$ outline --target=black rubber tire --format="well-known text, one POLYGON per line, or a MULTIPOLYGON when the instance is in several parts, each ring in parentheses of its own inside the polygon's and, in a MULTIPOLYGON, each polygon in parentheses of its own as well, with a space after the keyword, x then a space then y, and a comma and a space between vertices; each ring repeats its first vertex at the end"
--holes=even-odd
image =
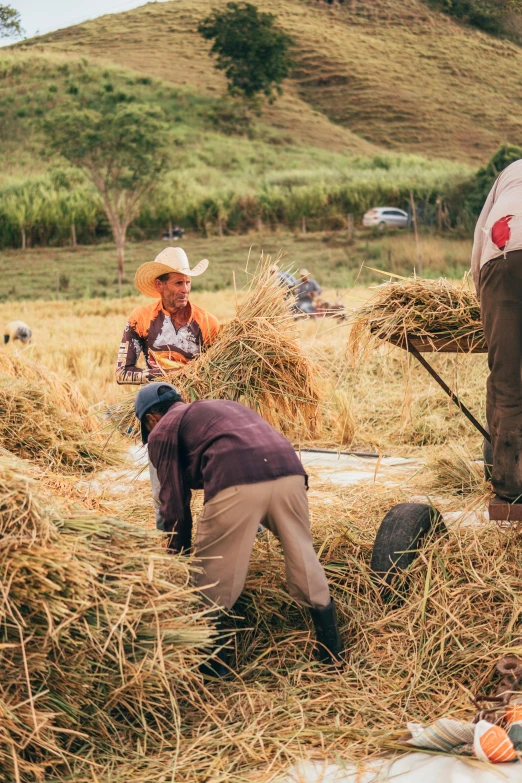
MULTIPOLYGON (((492 475, 493 459, 492 446, 490 442, 485 438, 483 440, 483 450, 484 472, 484 476, 486 481, 491 481, 492 475)), ((489 433, 489 428, 487 424, 485 426, 486 431, 489 433)))
POLYGON ((371 564, 371 570, 390 587, 398 573, 406 569, 415 559, 420 545, 427 534, 431 532, 443 534, 446 530, 440 511, 429 505, 421 503, 402 503, 395 506, 387 513, 382 522, 377 533, 372 553, 371 564))

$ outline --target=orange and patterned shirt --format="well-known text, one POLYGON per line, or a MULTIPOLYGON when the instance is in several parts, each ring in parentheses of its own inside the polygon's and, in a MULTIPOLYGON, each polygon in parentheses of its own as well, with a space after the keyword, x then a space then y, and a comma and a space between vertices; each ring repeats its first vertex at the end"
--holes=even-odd
POLYGON ((154 303, 136 308, 131 314, 125 328, 119 350, 116 371, 116 381, 121 384, 141 384, 147 382, 149 375, 161 376, 163 371, 177 368, 194 358, 213 342, 219 330, 219 323, 215 317, 190 302, 188 305, 190 312, 188 323, 176 330, 169 314, 163 309, 161 299, 154 303), (137 362, 143 352, 148 369, 137 368, 137 362))

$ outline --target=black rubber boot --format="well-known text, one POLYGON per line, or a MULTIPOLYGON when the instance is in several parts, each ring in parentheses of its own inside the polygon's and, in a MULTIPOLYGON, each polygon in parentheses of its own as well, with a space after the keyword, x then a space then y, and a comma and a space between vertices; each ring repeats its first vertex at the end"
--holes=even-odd
POLYGON ((323 663, 330 665, 338 665, 344 663, 344 650, 337 622, 335 606, 333 599, 331 599, 330 604, 324 608, 310 608, 310 612, 316 634, 317 642, 315 653, 317 658, 323 663))
POLYGON ((219 619, 216 624, 218 635, 214 641, 214 649, 215 651, 207 661, 200 665, 199 670, 205 679, 224 679, 231 676, 232 672, 231 668, 232 650, 232 635, 229 630, 225 629, 223 620, 219 619))

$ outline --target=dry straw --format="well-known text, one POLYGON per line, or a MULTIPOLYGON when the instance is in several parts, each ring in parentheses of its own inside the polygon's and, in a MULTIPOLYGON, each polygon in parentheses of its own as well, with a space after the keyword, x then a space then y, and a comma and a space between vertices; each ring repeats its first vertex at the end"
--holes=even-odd
POLYGON ((313 486, 316 492, 327 491, 329 504, 316 501, 312 532, 336 600, 349 659, 345 671, 335 675, 312 662, 313 639, 307 612, 288 599, 281 548, 270 535, 257 540, 244 593, 237 607, 238 678, 212 685, 190 704, 180 704, 180 725, 171 725, 165 731, 169 745, 159 752, 158 744, 147 744, 147 752, 119 751, 95 757, 101 769, 92 770, 76 764, 75 783, 124 783, 163 783, 167 781, 229 783, 281 780, 289 765, 304 757, 334 760, 361 760, 395 748, 408 720, 430 722, 442 716, 470 719, 476 711, 471 698, 478 692, 495 690, 491 680, 495 662, 520 633, 520 600, 519 537, 516 532, 500 532, 493 526, 460 529, 427 541, 408 575, 409 593, 398 592, 399 602, 383 604, 368 567, 376 528, 389 507, 404 498, 399 490, 381 489, 372 482, 333 493, 330 487, 313 486))
POLYGON ((38 486, 16 465, 0 459, 0 565, 1 601, 0 763, 6 783, 33 783, 56 777, 80 783, 158 783, 173 780, 185 783, 276 780, 290 764, 303 757, 363 759, 394 747, 408 720, 428 722, 444 715, 468 718, 474 713, 471 696, 490 687, 494 663, 520 633, 519 535, 515 529, 504 533, 493 526, 452 530, 447 536, 428 540, 409 572, 409 594, 396 586, 401 602, 383 605, 368 566, 375 532, 388 508, 404 499, 404 491, 369 483, 337 489, 314 482, 312 531, 336 601, 349 657, 344 673, 332 674, 311 661, 313 643, 308 614, 288 598, 281 547, 270 534, 257 539, 244 594, 236 607, 237 678, 205 687, 196 671, 212 632, 188 583, 188 564, 181 557, 165 557, 155 533, 94 514, 64 520, 38 500, 38 486))
MULTIPOLYGON (((187 401, 212 398, 242 402, 260 413, 265 419, 285 432, 312 434, 317 430, 321 397, 317 367, 306 357, 299 343, 296 325, 283 289, 270 274, 269 259, 262 262, 237 306, 235 319, 223 325, 215 342, 206 352, 180 370, 165 374, 165 379, 174 383, 187 401)), ((123 429, 135 426, 132 396, 112 409, 113 420, 123 429)))
POLYGON ((180 704, 199 700, 197 665, 205 656, 203 649, 212 637, 212 630, 189 583, 188 565, 179 557, 167 557, 155 535, 121 521, 90 515, 68 519, 50 519, 53 512, 37 501, 37 485, 26 476, 21 465, 1 458, 0 463, 0 581, 3 597, 0 603, 0 766, 3 781, 42 781, 52 774, 65 775, 75 762, 92 769, 93 761, 146 748, 159 749, 171 740, 180 721, 180 704))
POLYGON ((491 494, 491 484, 485 479, 483 463, 475 460, 466 447, 458 444, 450 444, 437 451, 427 463, 433 474, 431 485, 432 489, 438 493, 464 496, 468 497, 475 496, 483 499, 485 506, 487 497, 491 494))
POLYGON ((432 280, 417 278, 401 278, 380 285, 371 299, 355 312, 351 337, 352 347, 372 336, 395 343, 400 342, 407 336, 415 336, 429 342, 459 340, 465 340, 477 347, 482 345, 484 341, 478 297, 469 289, 467 277, 459 284, 454 284, 443 278, 432 280))
POLYGON ((22 458, 33 460, 42 466, 68 472, 86 472, 117 464, 122 460, 116 441, 107 439, 107 435, 102 432, 99 420, 90 413, 88 406, 78 389, 73 383, 65 381, 45 368, 14 354, 0 354, 0 446, 22 458))

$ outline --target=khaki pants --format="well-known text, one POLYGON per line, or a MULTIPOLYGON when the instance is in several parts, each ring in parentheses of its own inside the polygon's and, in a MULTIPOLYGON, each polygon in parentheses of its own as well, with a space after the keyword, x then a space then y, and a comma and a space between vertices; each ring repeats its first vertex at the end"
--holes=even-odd
POLYGON ((503 257, 492 260, 482 267, 480 278, 480 295, 481 313, 485 336, 488 346, 488 361, 490 373, 487 383, 487 418, 491 436, 493 457, 492 484, 495 491, 501 496, 510 500, 522 499, 522 251, 510 251, 503 257))
POLYGON ((242 592, 245 583, 250 557, 260 522, 279 538, 284 553, 288 591, 297 602, 307 607, 324 608, 330 604, 330 596, 326 576, 314 550, 310 530, 308 503, 304 476, 289 476, 272 481, 231 487, 222 491, 206 504, 199 520, 194 548, 195 565, 204 571, 194 574, 194 583, 209 600, 226 609, 231 609, 242 592))

